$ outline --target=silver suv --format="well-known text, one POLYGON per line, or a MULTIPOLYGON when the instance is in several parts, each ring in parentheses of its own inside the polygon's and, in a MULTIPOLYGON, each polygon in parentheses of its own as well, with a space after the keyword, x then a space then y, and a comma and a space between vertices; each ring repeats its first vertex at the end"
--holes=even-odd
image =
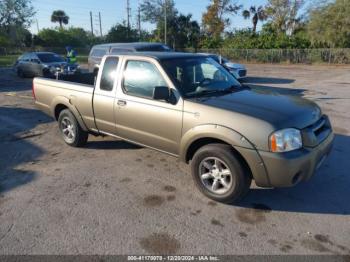
POLYGON ((89 72, 94 72, 96 75, 103 56, 108 55, 114 55, 123 53, 134 52, 143 52, 147 51, 156 52, 174 52, 171 48, 164 44, 160 43, 152 43, 137 42, 133 43, 116 43, 102 44, 93 46, 90 52, 88 60, 88 64, 89 72))

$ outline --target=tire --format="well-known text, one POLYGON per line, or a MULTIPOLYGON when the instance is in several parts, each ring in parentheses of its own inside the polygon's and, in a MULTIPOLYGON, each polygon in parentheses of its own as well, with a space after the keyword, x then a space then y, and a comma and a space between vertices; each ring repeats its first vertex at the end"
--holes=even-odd
POLYGON ((41 75, 42 77, 47 78, 51 75, 50 74, 49 70, 45 69, 43 69, 41 75))
POLYGON ((22 69, 17 69, 17 73, 18 77, 23 78, 25 78, 25 75, 22 69))
POLYGON ((239 201, 248 193, 251 182, 251 177, 248 169, 242 161, 240 156, 233 150, 231 146, 223 144, 210 144, 200 148, 195 154, 191 162, 191 172, 196 185, 203 194, 209 198, 222 203, 233 203, 239 201))
POLYGON ((84 131, 80 126, 78 122, 75 117, 69 109, 64 109, 66 110, 62 110, 59 116, 58 121, 59 129, 61 133, 62 137, 66 144, 73 147, 80 147, 84 146, 87 142, 88 138, 88 132, 84 131))

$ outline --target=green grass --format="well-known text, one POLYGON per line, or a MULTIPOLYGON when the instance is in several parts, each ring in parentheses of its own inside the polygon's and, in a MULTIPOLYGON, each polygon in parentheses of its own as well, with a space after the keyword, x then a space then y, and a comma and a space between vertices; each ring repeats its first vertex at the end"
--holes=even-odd
POLYGON ((87 64, 88 62, 88 56, 77 56, 77 62, 80 64, 87 64))
POLYGON ((4 56, 0 56, 0 67, 5 67, 12 66, 15 62, 18 57, 18 55, 8 55, 4 56))
MULTIPOLYGON (((8 67, 13 65, 18 57, 20 56, 18 55, 8 55, 4 56, 0 56, 0 67, 8 67)), ((78 56, 77 59, 78 63, 81 64, 87 64, 88 60, 88 56, 78 56)))

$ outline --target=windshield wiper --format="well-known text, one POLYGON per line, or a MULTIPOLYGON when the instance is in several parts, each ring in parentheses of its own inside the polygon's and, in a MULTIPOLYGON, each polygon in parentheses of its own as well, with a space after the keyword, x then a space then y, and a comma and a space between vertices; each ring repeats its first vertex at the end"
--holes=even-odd
POLYGON ((205 95, 216 94, 223 94, 236 92, 242 90, 239 86, 233 85, 227 88, 221 89, 217 89, 209 90, 211 89, 204 90, 197 92, 193 92, 186 95, 186 97, 196 97, 205 95))
POLYGON ((193 92, 186 95, 188 97, 195 97, 205 95, 212 94, 220 92, 222 92, 222 89, 217 89, 213 90, 204 90, 197 92, 193 92))

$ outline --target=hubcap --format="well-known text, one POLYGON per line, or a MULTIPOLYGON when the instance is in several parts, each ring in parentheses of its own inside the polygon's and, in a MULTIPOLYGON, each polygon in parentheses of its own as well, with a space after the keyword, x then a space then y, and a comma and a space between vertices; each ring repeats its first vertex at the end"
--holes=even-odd
POLYGON ((215 157, 207 157, 200 163, 199 168, 200 179, 202 183, 206 188, 208 190, 213 193, 218 194, 224 194, 228 192, 232 186, 233 182, 233 177, 230 170, 225 162, 215 157))
POLYGON ((74 141, 75 135, 75 131, 74 126, 70 119, 68 117, 64 117, 61 122, 61 129, 63 136, 66 141, 70 143, 74 141))

